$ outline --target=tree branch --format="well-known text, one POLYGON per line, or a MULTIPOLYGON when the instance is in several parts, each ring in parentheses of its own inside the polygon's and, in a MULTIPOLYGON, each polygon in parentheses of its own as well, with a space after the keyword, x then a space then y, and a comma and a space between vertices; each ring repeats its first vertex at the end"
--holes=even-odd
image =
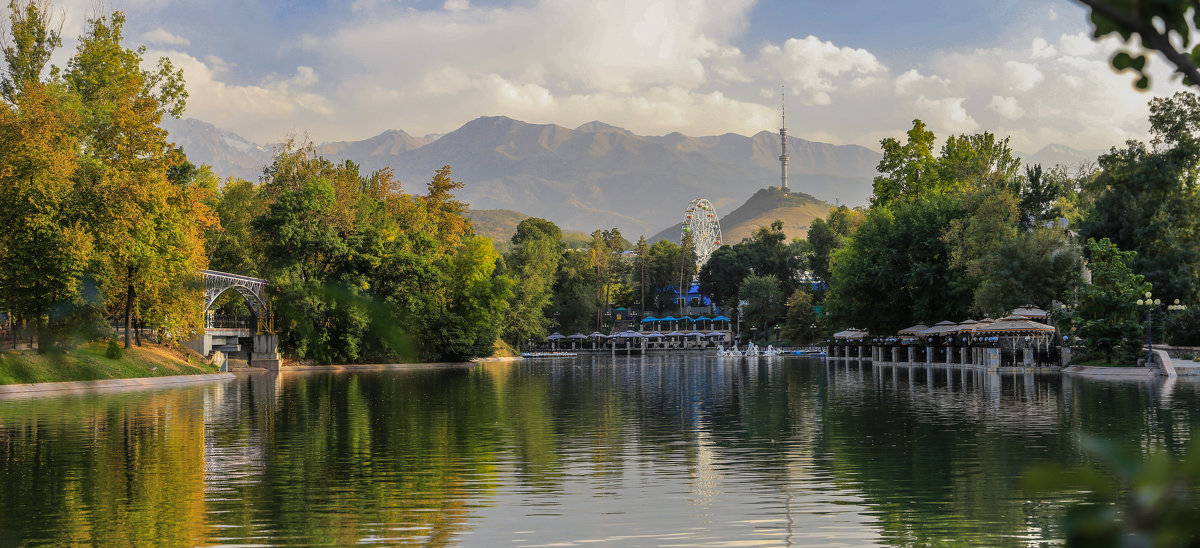
MULTIPOLYGON (((1176 71, 1182 74, 1195 86, 1200 85, 1200 72, 1187 54, 1177 51, 1166 33, 1161 33, 1148 22, 1138 18, 1133 14, 1116 9, 1103 0, 1077 0, 1081 3, 1089 7, 1096 13, 1113 21, 1128 30, 1139 35, 1143 46, 1159 52, 1170 62, 1176 66, 1176 71)), ((1191 0, 1194 9, 1200 10, 1200 1, 1191 0)))

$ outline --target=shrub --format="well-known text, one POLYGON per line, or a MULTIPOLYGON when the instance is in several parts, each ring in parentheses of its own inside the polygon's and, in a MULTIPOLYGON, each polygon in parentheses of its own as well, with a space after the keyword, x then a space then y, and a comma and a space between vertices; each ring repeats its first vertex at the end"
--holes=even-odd
POLYGON ((124 353, 123 349, 116 339, 110 339, 104 355, 110 359, 121 359, 124 353))

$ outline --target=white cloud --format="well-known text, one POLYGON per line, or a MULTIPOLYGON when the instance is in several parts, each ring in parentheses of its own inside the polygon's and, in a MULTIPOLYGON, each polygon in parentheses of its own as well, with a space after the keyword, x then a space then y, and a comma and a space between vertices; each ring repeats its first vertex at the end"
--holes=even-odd
MULTIPOLYGON (((969 47, 957 45, 896 55, 808 34, 770 42, 746 39, 752 0, 709 1, 703 0, 599 0, 587 3, 535 0, 504 6, 455 0, 430 5, 394 0, 357 0, 338 18, 279 48, 288 66, 263 75, 261 59, 177 43, 172 58, 185 69, 191 95, 189 114, 265 142, 278 139, 283 128, 308 128, 317 140, 358 139, 395 127, 417 134, 448 132, 478 115, 505 115, 532 122, 573 126, 596 119, 646 134, 712 135, 731 131, 748 134, 777 127, 779 84, 787 86, 790 128, 798 136, 875 146, 881 136, 900 136, 918 116, 938 135, 986 130, 1012 136, 1015 149, 1029 151, 1054 142, 1081 148, 1102 148, 1145 133, 1147 95, 1133 92, 1129 75, 1114 74, 1106 61, 1113 50, 1111 41, 1096 43, 1082 27, 1059 23, 1054 34, 1017 25, 969 47)), ((1156 94, 1176 90, 1165 62, 1152 62, 1156 94)))
POLYGON ((316 127, 333 113, 328 101, 319 94, 296 90, 304 82, 316 83, 316 73, 309 67, 299 67, 293 78, 281 79, 273 74, 255 85, 233 85, 219 79, 222 70, 188 54, 173 50, 147 52, 145 64, 150 65, 161 56, 169 57, 176 66, 183 70, 189 93, 187 115, 213 123, 260 142, 274 141, 282 137, 281 124, 291 122, 286 128, 293 129, 298 124, 302 127, 316 127))
POLYGON ((171 33, 160 27, 151 31, 147 32, 142 35, 142 39, 147 43, 152 44, 159 44, 173 46, 186 46, 190 45, 190 41, 183 37, 171 33))
POLYGON ((290 82, 294 85, 301 87, 310 87, 316 84, 319 79, 314 69, 308 66, 298 66, 295 75, 291 78, 290 82))
POLYGON ((1023 62, 1011 61, 1003 62, 1004 76, 1009 83, 1009 87, 1019 92, 1024 92, 1031 89, 1045 77, 1033 64, 1023 62))
POLYGON ((993 96, 988 105, 988 109, 993 111, 1009 119, 1016 119, 1024 116, 1024 111, 1015 97, 993 96))
POLYGON ((924 76, 916 68, 905 71, 894 79, 893 89, 895 94, 902 95, 938 94, 943 93, 950 88, 950 81, 937 76, 924 76))
POLYGON ((971 132, 979 129, 979 125, 976 121, 966 110, 964 106, 965 98, 960 97, 934 98, 918 96, 913 104, 920 115, 930 126, 954 133, 971 132))
POLYGON ((831 93, 839 89, 841 80, 850 80, 842 77, 854 77, 887 71, 873 54, 865 50, 839 46, 811 35, 802 39, 790 38, 782 45, 768 44, 761 48, 756 62, 759 76, 781 78, 790 83, 793 92, 799 94, 802 104, 828 105, 832 103, 831 93))
POLYGON ((1034 59, 1045 59, 1055 57, 1057 53, 1056 48, 1050 44, 1043 38, 1041 36, 1033 38, 1031 45, 1031 57, 1034 59))

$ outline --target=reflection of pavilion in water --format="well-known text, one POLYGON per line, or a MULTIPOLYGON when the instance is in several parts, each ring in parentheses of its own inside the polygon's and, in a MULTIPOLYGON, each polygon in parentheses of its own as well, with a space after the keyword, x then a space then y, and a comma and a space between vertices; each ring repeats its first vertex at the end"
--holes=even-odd
POLYGON ((745 489, 746 478, 759 478, 753 497, 762 508, 760 517, 724 525, 747 527, 775 543, 819 542, 832 532, 849 543, 870 543, 875 536, 875 522, 863 504, 865 498, 838 484, 828 468, 816 455, 823 436, 823 388, 795 369, 798 363, 780 358, 719 358, 714 356, 688 355, 680 366, 680 355, 653 354, 636 356, 579 356, 564 374, 597 376, 636 394, 629 398, 642 404, 642 420, 686 427, 679 433, 688 437, 689 501, 693 514, 719 523, 730 518, 720 510, 734 491, 745 489), (750 424, 762 427, 759 435, 741 436, 750 424), (828 507, 833 500, 842 511, 832 515, 828 507), (820 528, 812 527, 815 514, 822 515, 820 528), (755 458, 742 458, 745 451, 754 452, 755 458))
MULTIPOLYGON (((1059 394, 1050 388, 1054 385, 1036 382, 1043 374, 1027 372, 962 368, 944 368, 933 365, 911 366, 905 364, 873 363, 869 360, 828 360, 826 367, 831 380, 829 388, 831 397, 843 391, 861 391, 866 383, 873 384, 876 388, 889 387, 894 392, 908 392, 914 405, 925 406, 933 413, 948 413, 957 418, 970 419, 988 423, 1037 425, 1044 423, 1048 425, 1057 422, 1061 404, 1059 394)), ((1068 394, 1071 386, 1069 377, 1065 377, 1061 389, 1068 394)))

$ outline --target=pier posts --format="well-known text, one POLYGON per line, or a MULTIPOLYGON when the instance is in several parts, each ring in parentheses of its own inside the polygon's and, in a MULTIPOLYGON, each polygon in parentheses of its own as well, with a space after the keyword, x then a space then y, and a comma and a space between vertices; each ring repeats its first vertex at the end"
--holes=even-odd
POLYGON ((925 346, 925 363, 933 363, 934 357, 934 348, 930 346, 925 346))
POLYGON ((280 356, 278 352, 278 336, 274 334, 262 334, 253 336, 253 350, 249 365, 252 367, 258 367, 273 371, 278 371, 280 367, 280 356))

